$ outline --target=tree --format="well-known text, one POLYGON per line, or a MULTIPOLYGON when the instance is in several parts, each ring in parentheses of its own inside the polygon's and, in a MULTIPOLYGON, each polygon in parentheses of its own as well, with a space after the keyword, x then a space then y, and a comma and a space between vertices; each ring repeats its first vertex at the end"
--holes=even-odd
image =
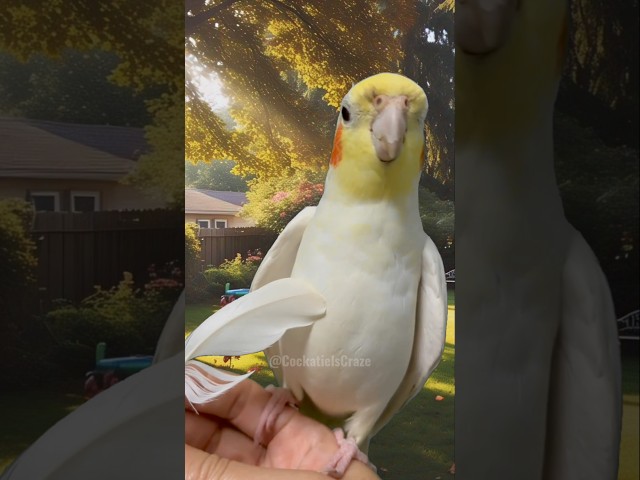
MULTIPOLYGON (((445 113, 436 113, 428 119, 429 147, 428 175, 441 185, 451 185, 452 134, 443 141, 442 132, 453 125, 453 94, 451 72, 453 61, 452 37, 444 30, 453 28, 451 9, 435 9, 441 2, 424 2, 391 0, 379 3, 360 0, 333 3, 318 0, 300 3, 277 0, 261 2, 224 1, 214 5, 204 1, 191 0, 185 4, 187 57, 191 64, 187 71, 186 154, 191 161, 207 161, 211 158, 230 158, 236 161, 238 174, 254 173, 258 178, 275 177, 291 177, 296 171, 323 172, 326 168, 334 130, 337 108, 353 82, 382 71, 403 72, 413 76, 425 89, 432 100, 432 111, 444 106, 445 113), (230 100, 229 112, 233 123, 233 129, 204 102, 197 86, 197 73, 214 75, 223 85, 222 91, 230 100), (430 43, 439 53, 439 61, 448 66, 443 71, 431 64, 427 54, 417 53, 430 43), (441 19, 432 37, 424 28, 429 16, 449 17, 448 22, 441 19), (430 82, 447 86, 439 91, 430 82)), ((452 195, 452 188, 442 188, 443 195, 452 195)))
POLYGON ((454 119, 455 109, 453 39, 454 18, 453 13, 453 1, 446 2, 422 2, 418 3, 419 17, 411 32, 406 35, 405 46, 406 53, 402 72, 414 79, 427 78, 427 91, 429 102, 426 135, 426 152, 425 173, 422 177, 421 184, 436 193, 442 199, 453 199, 454 173, 453 175, 455 130, 454 119))
POLYGON ((37 261, 34 243, 31 238, 29 232, 33 218, 33 210, 30 204, 20 200, 8 199, 0 201, 0 263, 2 267, 0 271, 0 381, 6 388, 19 381, 25 374, 26 355, 15 347, 22 335, 24 326, 30 322, 36 295, 35 286, 37 261))
POLYGON ((639 233, 638 228, 638 151, 625 146, 607 146, 592 129, 585 128, 575 119, 559 111, 555 119, 556 172, 566 216, 585 238, 594 251, 608 277, 618 314, 623 315, 637 307, 639 233))
POLYGON ((25 61, 38 52, 57 59, 65 49, 91 50, 96 49, 117 53, 122 60, 111 75, 118 84, 130 86, 142 91, 150 85, 164 85, 182 89, 183 80, 180 75, 183 65, 181 3, 169 0, 161 0, 154 2, 133 2, 124 0, 96 3, 90 0, 80 0, 72 2, 35 0, 26 4, 2 0, 0 14, 0 45, 21 60, 25 61))
POLYGON ((121 62, 116 54, 99 50, 82 52, 75 50, 64 50, 58 59, 53 59, 43 55, 34 55, 26 62, 21 62, 11 55, 0 53, 0 108, 3 112, 26 117, 74 123, 95 123, 128 126, 142 127, 151 121, 145 102, 151 99, 159 93, 152 88, 139 92, 135 92, 129 88, 118 86, 108 80, 109 75, 121 62))
POLYGON ((5 327, 7 323, 23 320, 14 316, 30 309, 24 309, 25 303, 32 295, 31 289, 35 284, 35 269, 37 262, 35 255, 35 246, 29 234, 33 217, 33 210, 31 204, 21 201, 12 199, 0 200, 0 251, 3 266, 0 273, 0 328, 5 327))
POLYGON ((638 269, 638 57, 637 0, 613 3, 602 0, 577 0, 570 3, 570 36, 565 69, 558 96, 555 122, 556 173, 567 218, 584 236, 593 249, 609 280, 618 316, 637 308, 638 269))
POLYGON ((247 179, 234 174, 233 170, 236 164, 230 160, 215 160, 210 163, 200 163, 194 164, 190 162, 185 162, 185 186, 191 188, 218 190, 225 191, 246 192, 248 189, 247 179))
POLYGON ((625 144, 638 148, 638 43, 638 1, 610 2, 603 0, 575 0, 570 3, 570 37, 564 78, 558 100, 559 107, 564 110, 571 109, 595 127, 607 144, 625 144))
POLYGON ((34 303, 37 260, 34 243, 31 238, 29 232, 33 218, 33 209, 29 203, 13 199, 0 200, 0 262, 2 266, 0 270, 0 381, 5 385, 9 385, 21 375, 24 365, 20 364, 22 359, 16 355, 15 345, 25 325, 30 321, 34 303))
POLYGON ((115 53, 120 60, 109 76, 114 83, 140 92, 150 89, 158 89, 158 94, 146 103, 153 120, 147 127, 147 135, 152 151, 139 159, 137 169, 128 179, 173 203, 181 204, 184 198, 183 190, 184 127, 183 104, 184 100, 183 13, 182 4, 171 0, 160 0, 153 2, 134 2, 123 0, 96 3, 90 0, 70 2, 37 0, 26 4, 3 0, 0 9, 0 46, 21 60, 26 61, 35 54, 43 54, 56 59, 68 48, 85 51, 98 50, 115 53))
POLYGON ((251 182, 251 189, 247 195, 248 203, 244 205, 240 215, 253 219, 258 226, 280 233, 291 220, 305 207, 317 205, 324 190, 322 175, 318 173, 310 177, 301 172, 288 177, 259 178, 251 182))

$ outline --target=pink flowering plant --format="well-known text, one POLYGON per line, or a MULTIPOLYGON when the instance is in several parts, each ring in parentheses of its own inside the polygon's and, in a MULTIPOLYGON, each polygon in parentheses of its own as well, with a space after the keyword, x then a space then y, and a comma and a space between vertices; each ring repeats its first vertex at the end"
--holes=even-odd
POLYGON ((306 177, 298 176, 287 178, 271 179, 255 181, 247 195, 249 201, 243 208, 243 215, 252 218, 258 226, 280 233, 289 222, 305 207, 317 205, 324 191, 323 180, 321 174, 310 174, 306 177))

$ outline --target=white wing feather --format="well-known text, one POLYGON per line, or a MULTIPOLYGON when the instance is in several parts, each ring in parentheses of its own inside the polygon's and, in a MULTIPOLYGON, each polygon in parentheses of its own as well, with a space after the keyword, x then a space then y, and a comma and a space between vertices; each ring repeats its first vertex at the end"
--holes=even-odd
POLYGON ((288 329, 307 326, 325 314, 325 302, 322 296, 310 285, 299 279, 284 278, 270 283, 233 302, 217 312, 202 323, 187 339, 185 345, 185 396, 191 404, 208 402, 236 385, 249 376, 252 372, 238 376, 232 375, 202 364, 196 366, 192 359, 205 355, 241 355, 264 350, 280 339, 288 329))
MULTIPOLYGON (((251 288, 255 290, 275 280, 290 277, 302 238, 310 221, 315 215, 316 207, 306 207, 292 219, 281 233, 264 258, 254 277, 251 288)), ((280 355, 279 342, 264 351, 268 358, 280 355)), ((281 367, 271 365, 272 370, 279 385, 283 386, 283 378, 281 367)))
POLYGON ((562 317, 555 348, 551 377, 547 426, 548 430, 548 441, 544 477, 550 479, 571 479, 586 478, 613 479, 617 476, 622 408, 621 372, 618 333, 614 307, 608 283, 593 252, 580 233, 576 232, 563 270, 563 306, 562 317))
POLYGON ((260 351, 277 341, 287 329, 308 325, 325 314, 325 303, 323 298, 310 284, 298 279, 285 278, 270 283, 233 302, 220 310, 206 320, 185 340, 185 361, 204 355, 240 355, 260 351))
POLYGON ((418 297, 413 348, 409 365, 403 380, 372 431, 371 436, 378 432, 404 405, 420 392, 428 378, 440 362, 444 348, 445 342, 447 315, 447 298, 446 281, 441 257, 433 241, 425 234, 426 240, 422 255, 422 273, 418 291, 418 297))
POLYGON ((255 290, 275 280, 290 277, 297 255, 298 250, 304 233, 309 223, 315 214, 317 207, 306 207, 290 221, 269 250, 259 267, 253 280, 251 288, 255 290))

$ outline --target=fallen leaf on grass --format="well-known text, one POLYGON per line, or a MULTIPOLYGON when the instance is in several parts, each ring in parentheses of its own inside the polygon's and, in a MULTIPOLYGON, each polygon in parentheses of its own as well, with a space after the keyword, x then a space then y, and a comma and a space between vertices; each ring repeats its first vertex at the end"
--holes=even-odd
POLYGON ((444 400, 444 397, 440 395, 437 395, 435 398, 436 401, 440 401, 444 400))

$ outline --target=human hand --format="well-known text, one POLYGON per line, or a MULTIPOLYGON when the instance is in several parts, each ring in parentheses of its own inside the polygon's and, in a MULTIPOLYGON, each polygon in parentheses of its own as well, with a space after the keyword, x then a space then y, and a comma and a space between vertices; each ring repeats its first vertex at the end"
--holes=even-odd
MULTIPOLYGON (((270 398, 270 394, 254 381, 246 380, 208 404, 197 405, 199 415, 186 405, 185 420, 185 480, 207 480, 211 479, 230 480, 250 479, 255 480, 326 480, 328 476, 319 473, 339 448, 334 435, 330 429, 287 406, 276 422, 274 430, 265 438, 265 445, 256 445, 253 439, 260 417, 270 398)), ((343 480, 379 480, 378 476, 366 465, 353 460, 343 476, 343 480)))

